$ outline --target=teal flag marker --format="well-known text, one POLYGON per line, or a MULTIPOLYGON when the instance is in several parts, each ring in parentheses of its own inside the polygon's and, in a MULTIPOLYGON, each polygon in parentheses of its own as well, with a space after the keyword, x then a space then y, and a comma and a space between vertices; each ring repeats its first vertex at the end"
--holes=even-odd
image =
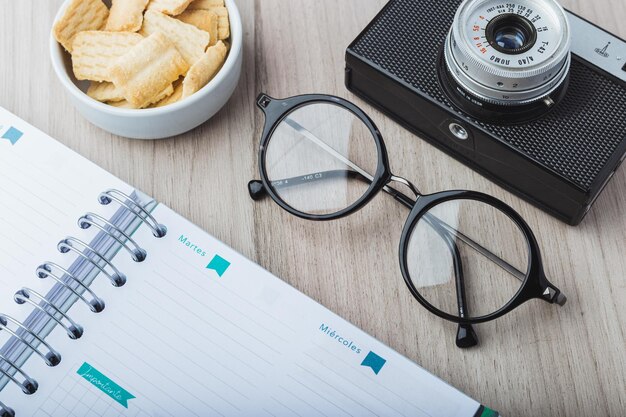
POLYGON ((110 397, 124 407, 128 409, 128 401, 136 397, 131 394, 86 362, 78 369, 77 374, 78 374, 98 389, 110 397))
POLYGON ((480 415, 480 417, 499 417, 499 413, 484 406, 481 406, 482 410, 482 412, 480 415))
POLYGON ((18 141, 23 135, 23 133, 17 129, 13 127, 11 127, 2 135, 2 139, 5 139, 10 141, 12 145, 15 145, 18 141))
POLYGON ((377 376, 386 362, 386 360, 374 353, 370 351, 360 365, 363 366, 368 367, 372 369, 377 376))
POLYGON ((229 267, 231 265, 229 261, 226 260, 218 255, 215 255, 206 268, 212 270, 214 270, 221 278, 223 275, 229 267))

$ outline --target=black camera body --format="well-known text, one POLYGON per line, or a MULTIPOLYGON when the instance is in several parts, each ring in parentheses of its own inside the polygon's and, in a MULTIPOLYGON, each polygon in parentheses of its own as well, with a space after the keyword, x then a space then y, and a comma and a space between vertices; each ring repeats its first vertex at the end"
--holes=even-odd
MULTIPOLYGON (((559 98, 538 112, 536 107, 522 118, 494 117, 488 108, 477 108, 457 94, 459 89, 447 78, 442 50, 461 0, 391 0, 346 50, 346 84, 349 90, 374 105, 405 127, 500 185, 524 198, 550 214, 572 225, 580 223, 626 156, 626 42, 574 14, 567 12, 571 28, 571 62, 567 80, 554 94, 559 98)), ((506 109, 514 114, 517 109, 506 109)))

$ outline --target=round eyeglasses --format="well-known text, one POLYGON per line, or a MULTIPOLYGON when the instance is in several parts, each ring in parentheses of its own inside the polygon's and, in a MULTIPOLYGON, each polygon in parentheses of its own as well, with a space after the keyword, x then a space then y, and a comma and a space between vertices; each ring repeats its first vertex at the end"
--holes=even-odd
POLYGON ((401 236, 399 255, 401 272, 407 287, 416 300, 433 314, 459 324, 456 345, 463 348, 479 344, 473 325, 501 317, 527 301, 536 298, 563 306, 567 300, 564 294, 548 281, 544 272, 538 243, 530 228, 517 212, 500 200, 485 194, 472 191, 446 191, 428 195, 422 194, 410 181, 392 174, 382 136, 371 119, 355 105, 338 97, 326 95, 304 95, 278 100, 261 93, 256 103, 265 115, 265 124, 260 144, 259 163, 261 179, 249 182, 249 191, 252 198, 258 200, 268 195, 281 207, 296 216, 311 220, 335 220, 360 210, 382 190, 411 210, 401 236), (409 196, 393 187, 394 183, 407 186, 414 196, 409 196))

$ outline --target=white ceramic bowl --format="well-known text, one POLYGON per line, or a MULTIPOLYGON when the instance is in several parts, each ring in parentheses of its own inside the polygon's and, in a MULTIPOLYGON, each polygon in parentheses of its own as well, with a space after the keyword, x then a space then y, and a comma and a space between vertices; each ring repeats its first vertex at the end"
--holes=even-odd
MULTIPOLYGON (((50 39, 50 54, 53 67, 62 85, 69 93, 73 104, 82 115, 93 124, 116 135, 139 139, 157 139, 170 137, 184 133, 207 121, 219 111, 231 97, 238 83, 241 74, 243 34, 241 18, 234 0, 224 0, 229 12, 231 36, 231 47, 224 65, 215 77, 202 89, 186 99, 164 107, 148 109, 125 109, 107 105, 91 98, 85 93, 89 84, 85 81, 77 81, 73 74, 70 56, 51 34, 50 39)), ((66 0, 57 14, 55 22, 61 17, 70 0, 66 0)))

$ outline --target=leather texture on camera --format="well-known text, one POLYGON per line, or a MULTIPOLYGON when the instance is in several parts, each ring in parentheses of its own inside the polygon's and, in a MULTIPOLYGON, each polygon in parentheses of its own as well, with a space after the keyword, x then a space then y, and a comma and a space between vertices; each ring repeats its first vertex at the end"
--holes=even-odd
MULTIPOLYGON (((596 72, 579 62, 573 60, 567 94, 562 103, 546 116, 539 120, 515 126, 502 126, 478 122, 483 128, 584 190, 590 190, 599 174, 626 136, 626 90, 620 85, 596 72)), ((356 54, 438 102, 452 109, 439 84, 437 70, 438 54, 460 4, 459 0, 440 1, 420 0, 392 0, 385 10, 355 42, 352 49, 356 54)))

